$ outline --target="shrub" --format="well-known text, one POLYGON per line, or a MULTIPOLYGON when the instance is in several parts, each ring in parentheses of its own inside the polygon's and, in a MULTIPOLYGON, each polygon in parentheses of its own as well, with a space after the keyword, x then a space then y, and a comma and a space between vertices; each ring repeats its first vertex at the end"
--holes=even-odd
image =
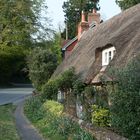
POLYGON ((37 49, 34 49, 31 53, 28 58, 28 60, 29 74, 30 78, 33 83, 35 87, 38 91, 41 91, 42 85, 46 83, 49 79, 53 73, 56 68, 58 63, 57 59, 57 55, 52 52, 51 50, 47 49, 39 48, 35 48, 37 49))
POLYGON ((63 106, 59 103, 58 102, 49 100, 45 102, 41 107, 41 104, 40 99, 37 97, 33 97, 26 101, 24 109, 27 116, 40 130, 42 132, 43 136, 51 139, 66 140, 70 139, 75 140, 94 140, 94 139, 89 133, 82 129, 80 127, 76 122, 69 118, 63 115, 63 106))
POLYGON ((85 87, 85 85, 82 81, 78 79, 79 80, 77 80, 72 83, 73 85, 73 91, 76 95, 80 94, 84 91, 85 87))
POLYGON ((51 102, 51 100, 47 100, 43 105, 44 111, 48 112, 48 111, 55 116, 57 116, 58 117, 62 115, 64 107, 63 106, 63 105, 57 102, 52 100, 51 102))
POLYGON ((57 81, 56 80, 52 80, 50 79, 47 83, 42 86, 42 93, 41 91, 42 94, 41 95, 43 103, 46 99, 53 100, 51 99, 56 99, 57 97, 58 89, 57 85, 57 81))
POLYGON ((61 135, 62 135, 67 139, 70 134, 74 133, 76 129, 75 128, 75 124, 72 120, 67 117, 63 117, 65 116, 62 117, 57 120, 57 133, 61 135))
POLYGON ((66 139, 69 140, 67 139, 76 140, 94 140, 93 136, 84 130, 80 128, 80 127, 76 122, 71 119, 67 117, 63 117, 65 116, 59 118, 51 125, 55 126, 56 130, 57 133, 61 135, 66 139))
POLYGON ((127 67, 123 68, 118 71, 116 76, 118 79, 118 84, 116 85, 116 89, 114 93, 113 92, 112 97, 111 104, 112 102, 111 109, 111 118, 112 125, 125 135, 127 137, 132 140, 136 140, 140 139, 140 118, 139 120, 140 112, 140 57, 136 59, 129 63, 127 67))
POLYGON ((40 98, 36 96, 37 97, 32 97, 27 100, 26 101, 24 106, 24 110, 28 118, 33 122, 35 122, 43 118, 44 114, 44 110, 41 108, 42 104, 40 98))
POLYGON ((98 107, 97 105, 93 105, 92 108, 93 109, 92 116, 92 123, 98 126, 110 126, 110 114, 109 110, 108 110, 104 108, 98 107))
POLYGON ((84 109, 84 116, 85 114, 84 119, 85 120, 89 122, 91 122, 91 120, 92 116, 91 118, 92 106, 93 105, 95 98, 94 100, 95 96, 95 88, 92 86, 87 86, 86 88, 85 86, 84 93, 84 103, 83 101, 84 109))
POLYGON ((73 85, 73 83, 76 79, 76 77, 75 72, 73 68, 69 68, 71 69, 67 70, 59 76, 57 80, 58 88, 63 91, 67 91, 71 89, 73 85))
POLYGON ((75 135, 74 133, 73 140, 95 140, 95 139, 91 134, 84 130, 79 127, 79 128, 76 133, 75 135))

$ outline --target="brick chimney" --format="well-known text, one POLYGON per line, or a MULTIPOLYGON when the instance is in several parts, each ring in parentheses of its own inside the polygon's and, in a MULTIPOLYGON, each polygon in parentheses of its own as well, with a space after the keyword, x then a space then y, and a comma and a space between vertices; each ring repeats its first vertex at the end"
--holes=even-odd
POLYGON ((78 39, 79 41, 83 32, 89 29, 89 24, 85 19, 85 14, 82 10, 81 21, 78 26, 78 39))
POLYGON ((88 21, 89 25, 93 22, 95 22, 96 25, 100 24, 100 19, 101 21, 100 17, 100 13, 99 12, 98 14, 96 9, 93 9, 92 13, 88 13, 88 21))

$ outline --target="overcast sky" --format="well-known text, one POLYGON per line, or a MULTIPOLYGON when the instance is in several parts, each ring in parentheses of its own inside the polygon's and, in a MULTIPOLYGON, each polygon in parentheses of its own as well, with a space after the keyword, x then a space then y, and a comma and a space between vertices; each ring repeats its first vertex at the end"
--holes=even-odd
MULTIPOLYGON (((58 26, 58 24, 59 24, 63 25, 64 17, 64 15, 62 7, 64 1, 67 1, 65 0, 45 0, 47 1, 48 11, 48 16, 52 19, 52 23, 55 28, 59 27, 58 26)), ((102 18, 105 19, 103 20, 108 19, 119 13, 120 13, 120 8, 116 5, 115 0, 100 0, 100 5, 101 9, 100 12, 102 16, 102 18)))

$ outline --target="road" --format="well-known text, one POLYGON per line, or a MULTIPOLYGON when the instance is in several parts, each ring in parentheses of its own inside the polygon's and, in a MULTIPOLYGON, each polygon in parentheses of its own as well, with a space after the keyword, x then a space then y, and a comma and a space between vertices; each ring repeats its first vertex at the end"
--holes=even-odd
POLYGON ((23 88, 18 87, 20 88, 10 88, 0 89, 0 105, 2 105, 10 103, 16 103, 20 101, 25 99, 27 96, 31 95, 31 94, 33 90, 33 88, 29 88, 28 86, 28 88, 24 87, 25 88, 21 87, 23 88))

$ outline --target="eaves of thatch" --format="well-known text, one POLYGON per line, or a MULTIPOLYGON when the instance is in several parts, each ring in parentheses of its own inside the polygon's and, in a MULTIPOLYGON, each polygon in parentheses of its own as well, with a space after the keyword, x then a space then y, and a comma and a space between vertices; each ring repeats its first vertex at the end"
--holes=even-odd
POLYGON ((132 58, 137 56, 140 55, 140 4, 137 5, 125 11, 105 22, 97 26, 93 29, 90 29, 84 33, 82 37, 73 50, 70 56, 63 61, 57 68, 53 75, 53 77, 55 77, 72 67, 76 68, 75 69, 76 74, 79 74, 84 83, 90 83, 99 73, 101 71, 102 67, 101 63, 102 59, 101 53, 103 49, 108 47, 111 46, 115 46, 116 50, 116 53, 113 59, 108 67, 111 66, 117 68, 119 68, 125 66, 132 58))

